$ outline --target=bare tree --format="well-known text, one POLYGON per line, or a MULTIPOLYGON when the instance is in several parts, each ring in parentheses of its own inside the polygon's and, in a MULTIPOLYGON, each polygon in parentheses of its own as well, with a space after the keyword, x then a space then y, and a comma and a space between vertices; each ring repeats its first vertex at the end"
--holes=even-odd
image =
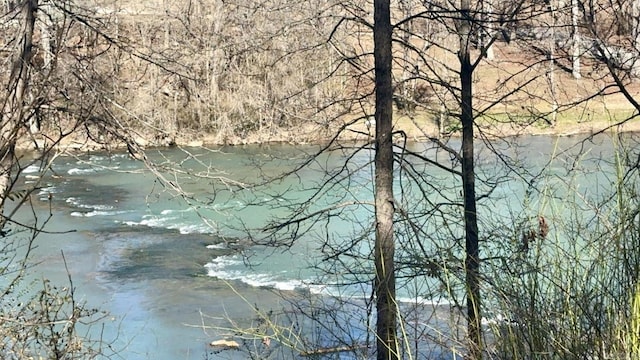
POLYGON ((391 50, 392 32, 390 9, 390 2, 386 0, 377 0, 374 4, 374 36, 375 82, 376 95, 375 106, 376 135, 375 160, 375 211, 376 215, 375 246, 374 257, 376 273, 375 278, 375 288, 377 319, 376 331, 377 345, 377 360, 399 359, 396 330, 397 324, 397 305, 395 283, 395 261, 394 224, 395 200, 393 194, 393 167, 394 161, 392 132, 393 96, 392 73, 392 54, 391 50))
POLYGON ((462 125, 462 182, 464 202, 465 246, 466 255, 465 264, 467 293, 467 318, 471 358, 480 359, 482 352, 482 339, 480 305, 481 299, 479 277, 480 268, 478 222, 477 217, 474 160, 475 156, 474 145, 474 139, 473 91, 472 86, 473 66, 471 62, 471 47, 472 27, 474 20, 471 10, 471 0, 462 0, 460 8, 460 24, 459 28, 460 38, 459 56, 460 66, 460 79, 461 83, 460 94, 460 100, 461 108, 460 121, 462 125))
MULTIPOLYGON (((554 125, 558 113, 578 108, 587 101, 600 98, 606 89, 589 90, 585 94, 564 94, 557 81, 569 81, 576 56, 570 47, 556 42, 556 35, 575 27, 574 17, 565 23, 554 13, 559 10, 544 4, 524 2, 503 4, 485 21, 477 4, 464 0, 461 5, 433 2, 407 12, 408 7, 394 13, 404 17, 393 21, 402 33, 394 40, 404 48, 386 55, 387 33, 381 38, 376 30, 391 24, 378 16, 387 12, 388 4, 375 2, 373 25, 366 4, 354 1, 340 5, 325 43, 339 56, 328 63, 332 73, 348 74, 344 94, 327 105, 339 104, 348 110, 336 134, 290 172, 277 177, 277 181, 308 166, 317 166, 325 171, 308 191, 311 195, 295 205, 286 205, 287 214, 260 230, 257 243, 289 247, 318 224, 324 225, 336 218, 352 221, 358 230, 346 238, 324 234, 322 250, 326 256, 319 265, 334 275, 339 268, 349 275, 342 283, 374 284, 372 298, 377 303, 378 319, 376 336, 379 357, 399 356, 404 344, 397 344, 393 314, 398 306, 393 300, 391 275, 400 274, 401 287, 417 279, 436 279, 443 286, 420 290, 425 295, 446 293, 458 307, 452 306, 452 314, 462 307, 466 332, 464 351, 470 358, 481 358, 487 351, 483 339, 482 315, 496 297, 493 279, 510 270, 509 261, 523 258, 521 245, 545 232, 542 220, 533 237, 528 237, 532 219, 538 224, 538 216, 522 215, 527 220, 493 222, 490 196, 504 179, 477 172, 476 161, 481 150, 495 154, 496 165, 504 166, 512 178, 533 183, 542 175, 528 173, 509 158, 509 151, 496 149, 509 140, 492 140, 506 128, 516 133, 529 126, 554 125), (412 150, 399 124, 390 122, 392 109, 387 101, 393 98, 393 77, 401 94, 406 81, 415 82, 416 88, 426 88, 450 117, 448 127, 440 131, 439 137, 423 132, 427 150, 412 150), (375 191, 382 191, 373 202, 353 197, 353 187, 368 187, 357 177, 358 171, 366 171, 375 164, 375 191), (348 217, 349 209, 373 206, 373 226, 369 226, 369 217, 348 217), (313 205, 334 189, 341 189, 339 201, 318 208, 313 205), (484 60, 489 47, 509 54, 489 63, 484 60), (372 151, 376 154, 373 161, 356 162, 357 155, 372 151), (340 134, 357 135, 362 143, 340 142, 340 134), (366 245, 373 231, 377 237, 373 254, 368 253, 366 245), (490 28, 490 38, 475 46, 478 35, 490 28), (328 153, 340 156, 338 165, 323 157, 328 153), (398 69, 386 64, 388 56, 401 65, 398 69), (372 138, 369 128, 376 125, 376 137, 372 138), (371 109, 375 109, 375 124, 370 121, 371 109), (450 134, 463 135, 460 144, 450 134), (514 245, 496 250, 502 242, 514 245), (508 66, 508 72, 497 72, 501 66, 508 66), (340 37, 349 32, 360 37, 340 37), (517 41, 508 36, 518 31, 517 41), (374 31, 373 48, 370 37, 372 27, 374 31), (500 232, 500 225, 512 232, 500 232), (393 192, 394 180, 400 191, 393 192), (481 295, 480 288, 489 290, 481 295), (481 301, 485 295, 490 301, 481 301)), ((243 53, 233 59, 254 65, 260 60, 243 53)), ((412 98, 418 109, 431 110, 429 102, 412 98)), ((258 84, 269 84, 269 75, 260 73, 258 84)), ((263 116, 258 124, 266 130, 270 126, 263 116)), ((429 118, 423 122, 411 118, 412 123, 423 127, 429 118)), ((310 86, 296 95, 316 88, 310 86)), ((282 192, 272 197, 287 197, 282 192)))
POLYGON ((28 281, 26 277, 32 266, 32 251, 39 236, 46 231, 53 212, 41 217, 31 201, 32 197, 43 185, 41 178, 26 184, 20 182, 25 170, 31 166, 43 173, 50 171, 53 160, 78 142, 89 146, 104 147, 114 146, 116 141, 135 147, 132 136, 113 114, 111 87, 105 86, 110 69, 99 55, 105 54, 114 45, 104 24, 109 20, 95 15, 95 10, 81 7, 69 1, 25 0, 8 4, 2 16, 0 41, 4 50, 0 55, 2 63, 9 64, 0 75, 5 91, 0 96, 1 111, 0 116, 0 230, 2 241, 0 306, 4 315, 0 328, 1 356, 8 359, 43 357, 55 359, 92 358, 113 353, 105 339, 81 333, 78 328, 81 324, 92 326, 104 319, 104 315, 77 298, 72 280, 62 286, 45 279, 39 284, 28 281), (21 210, 33 216, 19 223, 15 215, 21 210))
POLYGON ((578 0, 572 0, 571 5, 571 27, 572 49, 572 74, 574 78, 579 79, 581 78, 580 60, 582 48, 581 43, 582 41, 580 32, 579 21, 580 12, 579 9, 579 4, 578 0))
POLYGON ((0 210, 2 218, 0 222, 0 228, 3 228, 7 221, 4 215, 5 203, 12 187, 12 169, 16 161, 15 148, 18 137, 26 131, 29 119, 36 114, 30 112, 29 109, 33 109, 27 102, 27 96, 29 91, 31 74, 31 61, 34 49, 33 38, 38 0, 24 1, 20 7, 21 22, 22 26, 19 32, 19 38, 11 65, 11 70, 6 88, 8 93, 3 102, 0 127, 0 210))

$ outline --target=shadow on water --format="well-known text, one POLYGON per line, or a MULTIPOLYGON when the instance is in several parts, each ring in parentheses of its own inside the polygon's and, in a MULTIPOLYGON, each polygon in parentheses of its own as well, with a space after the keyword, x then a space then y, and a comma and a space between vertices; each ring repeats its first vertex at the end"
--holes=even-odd
POLYGON ((213 236, 200 234, 184 234, 159 228, 133 228, 127 226, 117 229, 95 233, 96 241, 101 242, 104 249, 99 271, 109 277, 109 282, 122 282, 170 279, 177 280, 184 280, 207 275, 204 266, 213 257, 229 254, 233 250, 219 249, 207 249, 207 245, 222 241, 213 236))
MULTIPOLYGON (((214 257, 228 255, 238 250, 224 248, 207 248, 208 245, 219 243, 221 239, 207 234, 181 234, 176 230, 122 226, 95 232, 91 235, 99 245, 100 255, 95 275, 96 281, 109 295, 109 309, 114 316, 122 321, 122 326, 119 330, 123 338, 132 338, 133 342, 126 347, 127 359, 203 359, 211 349, 208 344, 224 335, 216 327, 228 326, 230 318, 242 324, 251 324, 255 317, 254 305, 259 303, 266 309, 281 309, 279 295, 267 289, 257 289, 241 284, 232 284, 208 276, 204 265, 214 257), (161 354, 156 353, 158 349, 163 349, 161 354)), ((241 359, 244 355, 224 352, 213 358, 226 358, 241 359)))

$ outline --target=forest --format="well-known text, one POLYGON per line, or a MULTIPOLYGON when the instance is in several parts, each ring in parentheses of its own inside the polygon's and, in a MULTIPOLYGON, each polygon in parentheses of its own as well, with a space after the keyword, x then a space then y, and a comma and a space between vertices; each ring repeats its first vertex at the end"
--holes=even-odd
MULTIPOLYGON (((640 2, 636 0, 520 0, 499 3, 491 0, 256 1, 236 0, 163 1, 91 0, 4 0, 0 9, 2 107, 0 127, 0 227, 2 238, 0 302, 6 319, 0 326, 3 358, 100 358, 102 345, 74 330, 78 322, 100 322, 100 311, 86 307, 74 297, 74 286, 60 287, 45 281, 35 290, 23 280, 30 267, 30 254, 54 217, 24 223, 14 219, 18 209, 33 207, 32 196, 43 184, 24 187, 18 179, 34 163, 46 173, 58 157, 81 152, 122 150, 146 165, 166 188, 192 205, 208 201, 186 191, 177 179, 184 175, 207 178, 224 192, 256 194, 306 169, 320 167, 324 174, 306 190, 307 197, 277 208, 265 226, 244 231, 251 244, 284 249, 319 230, 326 258, 317 266, 327 274, 346 273, 336 282, 370 284, 369 300, 358 304, 338 297, 318 303, 307 298, 291 302, 282 312, 320 323, 337 314, 356 312, 370 326, 366 340, 345 338, 346 331, 331 330, 332 346, 324 347, 297 334, 289 322, 272 320, 273 312, 255 312, 270 326, 256 337, 275 345, 240 349, 253 358, 286 358, 291 349, 305 348, 301 356, 337 356, 348 351, 355 358, 399 359, 432 358, 424 344, 438 344, 442 358, 494 359, 634 359, 640 354, 640 256, 637 172, 640 160, 636 144, 640 63, 640 2), (282 173, 248 180, 191 172, 180 163, 156 162, 146 152, 157 147, 196 147, 276 143, 311 144, 317 147, 282 173), (613 157, 585 160, 584 154, 556 154, 534 170, 517 156, 535 149, 518 149, 518 137, 541 134, 579 137, 577 148, 599 136, 609 136, 616 145, 613 157), (609 182, 609 191, 592 196, 581 190, 582 163, 590 160, 609 182), (448 324, 434 335, 425 304, 416 299, 447 299, 448 324), (494 209, 509 195, 499 194, 502 185, 514 181, 523 186, 524 200, 503 214, 494 209), (351 198, 361 169, 370 169, 371 199, 351 198), (354 222, 349 236, 322 233, 322 226, 336 220, 354 222), (395 291, 426 280, 430 285, 415 291, 412 305, 398 301, 395 291), (554 161, 562 156, 566 163, 560 186, 551 182, 554 161), (370 209, 370 223, 345 215, 363 207, 370 209), (486 173, 480 151, 495 158, 494 173, 486 173), (327 192, 345 188, 347 195, 325 204, 327 192), (342 164, 332 168, 322 161, 327 154, 338 154, 342 164), (362 153, 373 154, 365 165, 353 161, 362 153), (557 210, 555 203, 570 204, 557 210)), ((236 328, 234 333, 251 336, 251 329, 236 328)))

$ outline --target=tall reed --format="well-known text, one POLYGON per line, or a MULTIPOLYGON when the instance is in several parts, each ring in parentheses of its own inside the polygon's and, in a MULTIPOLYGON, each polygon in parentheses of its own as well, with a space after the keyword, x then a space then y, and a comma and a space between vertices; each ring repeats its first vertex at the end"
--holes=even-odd
MULTIPOLYGON (((638 285, 640 262, 640 241, 638 234, 637 170, 626 159, 627 150, 614 138, 615 153, 613 159, 573 159, 573 170, 561 175, 549 170, 538 195, 523 212, 545 216, 552 225, 548 235, 531 240, 526 251, 521 248, 503 248, 499 253, 500 262, 490 262, 487 277, 492 310, 500 316, 490 327, 491 345, 489 357, 499 359, 582 359, 637 358, 640 345, 640 289, 638 285), (582 171, 589 171, 598 181, 587 189, 582 171), (607 186, 598 186, 608 182, 607 186)), ((535 222, 523 215, 524 230, 513 231, 511 238, 524 238, 529 230, 538 231, 535 222)))

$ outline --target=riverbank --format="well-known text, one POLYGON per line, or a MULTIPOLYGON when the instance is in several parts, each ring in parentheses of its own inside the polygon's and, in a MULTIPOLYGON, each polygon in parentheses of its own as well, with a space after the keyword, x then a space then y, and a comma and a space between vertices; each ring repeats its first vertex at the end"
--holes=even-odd
MULTIPOLYGON (((319 128, 312 125, 295 129, 270 129, 266 131, 250 133, 243 137, 221 138, 216 134, 191 131, 184 131, 177 134, 166 134, 162 136, 147 134, 139 134, 130 138, 141 148, 182 146, 189 147, 280 143, 297 144, 312 144, 325 143, 334 139, 342 141, 369 141, 375 134, 375 127, 370 120, 337 121, 330 127, 319 128)), ((640 132, 640 118, 633 117, 634 111, 629 105, 612 113, 604 114, 589 110, 583 111, 589 118, 579 117, 573 112, 560 113, 555 123, 551 125, 545 120, 522 117, 517 117, 521 121, 501 120, 499 116, 479 120, 475 136, 485 138, 501 138, 525 136, 587 136, 602 132, 640 132)), ((441 128, 432 114, 424 112, 413 116, 399 114, 395 117, 394 130, 406 137, 408 141, 423 141, 444 136, 457 137, 461 135, 454 122, 441 128)), ((58 149, 68 151, 93 151, 125 148, 128 144, 116 140, 103 143, 96 142, 85 134, 80 132, 68 136, 55 145, 58 149)), ((29 151, 40 149, 46 144, 43 139, 54 137, 48 136, 36 135, 35 139, 25 138, 16 145, 20 150, 29 151)))
MULTIPOLYGON (((99 31, 114 41, 123 39, 123 46, 91 41, 91 36, 84 45, 84 31, 68 30, 69 39, 61 40, 59 79, 65 79, 73 57, 66 59, 66 52, 81 47, 101 49, 90 57, 95 73, 79 77, 89 79, 108 79, 109 87, 88 97, 67 94, 85 94, 84 82, 55 85, 55 94, 64 93, 66 101, 73 99, 82 117, 93 117, 91 124, 75 123, 74 112, 55 98, 40 99, 44 123, 51 122, 51 141, 55 142, 71 128, 86 126, 96 132, 91 137, 78 133, 61 142, 60 148, 79 150, 114 148, 137 144, 141 147, 263 144, 268 143, 321 143, 336 138, 351 141, 369 141, 374 130, 367 118, 372 115, 374 84, 371 77, 374 65, 370 56, 373 46, 371 30, 354 31, 330 20, 319 24, 301 19, 317 19, 314 6, 299 5, 244 13, 244 7, 205 1, 196 6, 154 0, 143 4, 130 1, 100 4, 95 13, 105 15, 99 31), (131 131, 132 135, 95 141, 108 126, 131 131), (186 22, 183 18, 193 11, 200 15, 186 22), (284 32, 273 28, 273 24, 286 24, 284 32), (358 115, 363 118, 348 126, 344 125, 358 115), (84 99, 103 99, 95 103, 83 104, 84 99), (329 33, 335 44, 326 47, 329 33), (344 59, 362 59, 357 65, 344 59), (63 110, 64 114, 54 114, 53 109, 63 110)), ((493 56, 485 56, 474 49, 473 106, 479 118, 479 137, 509 137, 523 135, 571 135, 595 133, 616 123, 605 120, 636 111, 619 91, 621 85, 634 97, 640 90, 637 79, 625 74, 617 85, 604 63, 587 48, 582 52, 579 79, 574 76, 567 54, 560 45, 550 62, 545 39, 530 36, 536 33, 524 30, 517 40, 498 37, 492 47, 493 56), (558 109, 557 117, 550 112, 558 109)), ((432 21, 428 27, 411 35, 407 40, 417 51, 415 55, 397 53, 397 61, 394 65, 396 129, 409 139, 418 141, 442 135, 459 136, 455 113, 459 111, 458 35, 449 24, 432 21), (402 114, 401 109, 412 111, 412 115, 402 114)), ((28 139, 18 144, 23 150, 43 147, 45 137, 34 140, 28 139)), ((532 25, 548 23, 543 13, 541 19, 528 19, 523 29, 538 29, 532 25)), ((341 19, 343 8, 325 8, 330 19, 341 19)), ((616 131, 639 131, 640 125, 628 123, 616 131)), ((394 7, 394 22, 400 23, 405 13, 394 7)))

